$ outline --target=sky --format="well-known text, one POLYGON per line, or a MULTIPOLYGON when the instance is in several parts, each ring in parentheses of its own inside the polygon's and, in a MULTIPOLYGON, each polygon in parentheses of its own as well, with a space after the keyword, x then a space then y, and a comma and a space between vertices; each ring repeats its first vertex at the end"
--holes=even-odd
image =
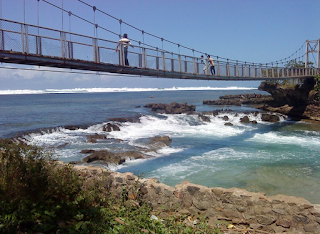
MULTIPOLYGON (((115 17, 122 20, 139 29, 165 39, 215 56, 257 63, 266 63, 282 59, 287 57, 296 51, 308 40, 316 40, 320 38, 320 0, 193 0, 81 0, 115 17)), ((216 87, 238 86, 243 87, 256 87, 261 83, 254 81, 193 81, 144 77, 87 74, 62 73, 13 69, 6 69, 2 67, 11 67, 33 69, 50 69, 45 67, 21 66, 10 64, 0 64, 0 90, 13 89, 28 89, 103 88, 126 87, 134 88, 199 87, 205 86, 216 87)), ((93 26, 65 13, 40 0, 0 0, 2 18, 47 27, 87 35, 94 36, 94 30, 93 26)), ((169 51, 178 52, 178 47, 146 35, 142 36, 142 32, 131 28, 124 24, 120 25, 118 21, 106 15, 96 11, 77 0, 46 0, 86 19, 119 34, 128 33, 130 38, 150 44, 169 51)), ((98 29, 97 36, 117 42, 118 38, 114 35, 98 29)), ((190 52, 180 48, 182 54, 190 54, 190 52)))

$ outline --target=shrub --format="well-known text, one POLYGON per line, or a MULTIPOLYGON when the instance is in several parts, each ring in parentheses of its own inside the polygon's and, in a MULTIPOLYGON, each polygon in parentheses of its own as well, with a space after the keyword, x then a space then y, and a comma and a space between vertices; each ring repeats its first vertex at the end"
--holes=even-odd
POLYGON ((205 218, 195 227, 191 227, 183 223, 186 217, 171 215, 164 221, 151 219, 151 208, 146 204, 134 200, 132 205, 127 205, 126 190, 120 199, 115 199, 107 192, 107 175, 103 174, 93 177, 91 181, 87 180, 70 166, 53 160, 50 154, 39 148, 4 139, 0 140, 0 216, 0 233, 108 233, 220 233, 218 229, 210 229, 205 218))

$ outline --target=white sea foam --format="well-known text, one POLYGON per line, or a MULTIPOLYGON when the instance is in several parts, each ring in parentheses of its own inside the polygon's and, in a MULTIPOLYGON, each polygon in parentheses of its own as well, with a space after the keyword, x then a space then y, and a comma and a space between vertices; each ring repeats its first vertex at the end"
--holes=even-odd
POLYGON ((298 145, 302 147, 315 147, 317 148, 320 144, 320 138, 318 137, 306 137, 308 138, 301 136, 288 136, 279 134, 275 132, 269 132, 267 133, 262 133, 264 134, 259 133, 255 134, 253 138, 246 140, 248 141, 252 141, 264 143, 269 144, 275 144, 298 145))
POLYGON ((54 89, 34 90, 30 90, 26 89, 24 90, 0 90, 0 95, 4 95, 25 94, 38 94, 59 93, 99 93, 122 92, 137 92, 160 91, 184 91, 188 90, 192 91, 199 90, 199 91, 204 90, 254 90, 258 88, 250 87, 238 87, 234 86, 230 87, 212 87, 206 86, 208 87, 182 87, 160 88, 125 88, 127 87, 121 88, 85 88, 63 89, 54 89))
POLYGON ((198 116, 194 115, 165 115, 164 114, 165 118, 161 118, 153 116, 144 116, 140 118, 141 123, 126 123, 121 126, 121 131, 115 132, 111 132, 110 135, 116 138, 132 141, 138 139, 151 137, 159 135, 167 135, 170 137, 185 137, 189 136, 196 137, 216 137, 221 138, 233 136, 243 133, 246 130, 236 127, 224 126, 224 122, 220 121, 204 122, 200 120, 198 116))

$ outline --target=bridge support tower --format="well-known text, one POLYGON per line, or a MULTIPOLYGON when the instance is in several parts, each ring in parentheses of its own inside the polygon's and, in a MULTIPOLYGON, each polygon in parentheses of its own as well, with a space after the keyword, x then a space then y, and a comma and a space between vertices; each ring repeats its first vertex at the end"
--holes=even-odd
POLYGON ((309 54, 311 53, 315 53, 317 54, 316 59, 316 63, 318 64, 314 65, 318 68, 320 68, 320 39, 316 40, 314 40, 312 41, 306 40, 306 49, 305 64, 305 68, 308 68, 309 58, 309 54))

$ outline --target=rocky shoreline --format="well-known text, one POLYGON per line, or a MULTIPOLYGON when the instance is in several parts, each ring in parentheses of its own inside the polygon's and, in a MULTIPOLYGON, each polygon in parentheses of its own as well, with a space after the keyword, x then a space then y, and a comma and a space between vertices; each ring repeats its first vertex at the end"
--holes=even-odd
POLYGON ((249 192, 243 189, 233 188, 228 189, 220 188, 210 188, 185 181, 173 187, 160 183, 155 178, 142 179, 129 172, 125 173, 114 172, 98 167, 76 165, 74 168, 86 179, 87 183, 91 183, 103 174, 107 176, 107 181, 104 181, 104 188, 116 198, 121 199, 126 198, 125 205, 138 207, 143 203, 150 204, 157 219, 170 217, 171 214, 178 215, 187 215, 186 224, 193 226, 197 225, 199 215, 207 217, 208 224, 213 227, 218 227, 225 233, 320 233, 320 205, 313 204, 302 198, 297 197, 280 195, 274 196, 267 196, 263 193, 257 193, 249 192))

